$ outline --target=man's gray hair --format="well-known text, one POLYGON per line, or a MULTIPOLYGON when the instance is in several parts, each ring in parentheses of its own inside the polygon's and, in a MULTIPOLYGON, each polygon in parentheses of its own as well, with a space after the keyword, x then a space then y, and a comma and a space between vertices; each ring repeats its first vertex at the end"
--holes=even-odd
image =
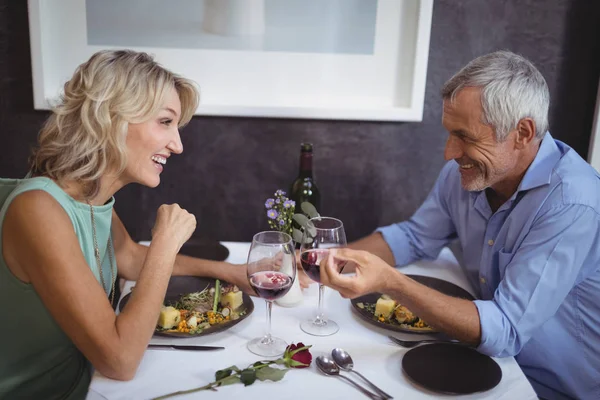
POLYGON ((442 98, 452 101, 460 90, 466 87, 481 87, 481 101, 483 109, 483 123, 490 125, 495 129, 496 138, 499 142, 505 140, 511 130, 515 129, 519 121, 524 118, 531 118, 536 124, 536 138, 541 139, 548 129, 548 113, 550 98, 548 87, 544 78, 531 62, 521 56, 508 51, 498 51, 474 59, 444 84, 441 90, 442 98))

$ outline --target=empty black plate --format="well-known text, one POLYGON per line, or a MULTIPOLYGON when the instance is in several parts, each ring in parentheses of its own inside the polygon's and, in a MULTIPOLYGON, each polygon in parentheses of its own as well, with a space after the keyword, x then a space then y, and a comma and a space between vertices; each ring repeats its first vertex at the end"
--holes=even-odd
POLYGON ((501 381, 502 371, 498 364, 491 358, 478 352, 472 348, 461 345, 445 343, 438 343, 427 345, 423 345, 410 350, 403 356, 402 365, 405 374, 414 382, 432 391, 450 394, 467 394, 486 391, 492 389, 501 381))
POLYGON ((179 253, 185 255, 193 257, 217 261, 223 261, 229 256, 229 250, 217 241, 202 237, 193 237, 185 243, 181 248, 179 253))

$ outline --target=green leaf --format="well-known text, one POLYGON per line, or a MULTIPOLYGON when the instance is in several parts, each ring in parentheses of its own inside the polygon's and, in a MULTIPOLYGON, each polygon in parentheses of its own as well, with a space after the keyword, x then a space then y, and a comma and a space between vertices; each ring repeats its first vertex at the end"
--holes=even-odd
POLYGON ((223 379, 219 384, 219 386, 224 386, 242 382, 241 381, 240 378, 238 375, 232 375, 223 379))
POLYGON ((241 371, 240 378, 241 382, 246 386, 250 385, 254 383, 257 377, 257 373, 258 372, 253 369, 248 368, 241 371))
POLYGON ((309 202, 303 202, 302 201, 301 206, 302 211, 306 214, 311 218, 319 217, 320 216, 318 212, 314 206, 309 202))
POLYGON ((234 371, 239 372, 239 368, 235 366, 232 366, 225 369, 219 370, 215 373, 215 378, 217 381, 227 377, 231 375, 234 371))
POLYGON ((285 375, 288 370, 286 369, 281 369, 269 367, 265 367, 256 371, 256 378, 261 381, 269 380, 274 381, 280 381, 285 375))
POLYGON ((305 227, 309 222, 309 220, 305 215, 301 214, 295 214, 294 213, 293 218, 301 227, 305 227))
POLYGON ((302 239, 302 233, 299 229, 295 228, 293 228, 292 233, 292 235, 294 242, 299 243, 301 243, 302 239))
POLYGON ((310 239, 310 241, 307 240, 307 244, 308 243, 312 242, 313 238, 315 238, 317 234, 316 228, 312 222, 310 221, 309 220, 307 224, 304 228, 308 231, 307 239, 310 239))

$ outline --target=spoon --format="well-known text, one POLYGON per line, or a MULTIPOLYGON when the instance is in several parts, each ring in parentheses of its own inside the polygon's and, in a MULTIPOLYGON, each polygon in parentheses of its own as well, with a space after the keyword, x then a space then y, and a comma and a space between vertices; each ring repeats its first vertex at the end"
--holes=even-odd
POLYGON ((332 350, 332 357, 334 362, 338 365, 340 369, 349 372, 354 372, 364 380, 381 396, 386 399, 390 399, 394 398, 382 390, 357 371, 353 369, 354 367, 353 360, 348 352, 340 348, 336 348, 332 350))
POLYGON ((340 370, 334 361, 325 356, 318 356, 316 359, 316 364, 319 370, 323 373, 330 376, 335 376, 343 379, 347 381, 358 389, 364 394, 368 397, 373 400, 381 400, 381 397, 359 385, 350 379, 340 374, 340 370))

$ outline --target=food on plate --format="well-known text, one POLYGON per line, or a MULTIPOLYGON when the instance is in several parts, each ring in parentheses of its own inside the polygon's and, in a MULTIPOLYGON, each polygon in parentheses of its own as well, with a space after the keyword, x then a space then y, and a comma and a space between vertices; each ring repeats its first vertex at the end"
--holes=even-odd
POLYGON ((243 303, 243 294, 237 286, 231 285, 222 286, 217 279, 214 288, 206 288, 201 291, 182 295, 174 305, 165 305, 161 310, 156 330, 161 332, 180 333, 186 333, 192 335, 199 334, 209 329, 213 326, 237 319, 246 313, 246 309, 243 303))
POLYGON ((179 323, 181 319, 179 310, 171 306, 165 307, 163 306, 160 313, 158 322, 158 326, 163 329, 171 329, 179 323))
POLYGON ((404 306, 399 304, 395 307, 394 312, 394 318, 395 318, 397 322, 401 323, 410 324, 415 322, 419 318, 407 308, 404 306))
POLYGON ((396 304, 395 300, 389 298, 385 298, 382 296, 377 300, 375 310, 375 315, 387 319, 391 316, 394 311, 396 304))
POLYGON ((423 331, 433 331, 433 328, 407 308, 390 297, 384 294, 379 297, 375 303, 370 303, 360 302, 356 304, 358 308, 366 310, 374 315, 373 317, 377 322, 394 325, 398 325, 404 328, 409 329, 423 331))
POLYGON ((228 307, 234 310, 240 307, 243 303, 243 292, 239 291, 231 291, 223 295, 220 302, 223 307, 228 307))

